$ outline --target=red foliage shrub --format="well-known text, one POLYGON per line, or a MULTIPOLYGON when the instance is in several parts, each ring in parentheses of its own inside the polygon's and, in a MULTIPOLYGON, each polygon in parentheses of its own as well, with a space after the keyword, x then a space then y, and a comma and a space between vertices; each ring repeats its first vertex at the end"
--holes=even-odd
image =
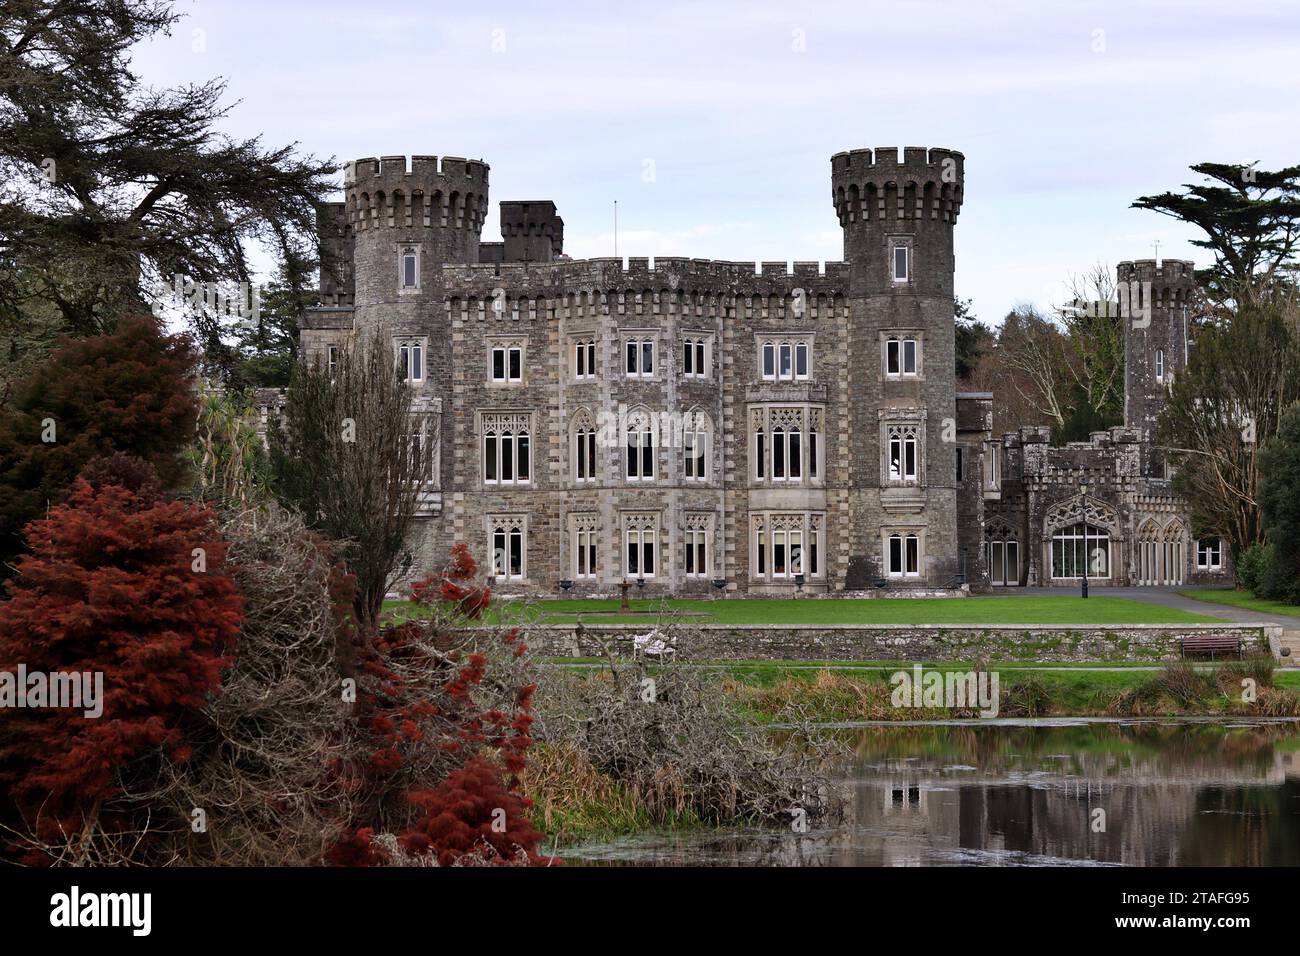
POLYGON ((452 774, 434 790, 411 793, 409 801, 424 812, 413 829, 400 836, 400 843, 409 853, 434 853, 440 865, 453 865, 467 855, 477 857, 475 861, 504 865, 516 863, 520 854, 531 864, 551 862, 535 853, 542 834, 535 829, 527 816, 524 800, 503 785, 497 766, 476 757, 452 774))
MULTIPOLYGON (((413 602, 435 610, 433 621, 411 621, 385 628, 361 641, 357 649, 358 692, 356 714, 366 750, 353 772, 352 788, 364 797, 365 810, 352 829, 356 835, 329 855, 334 862, 373 862, 363 853, 362 828, 407 834, 420 852, 461 854, 466 833, 480 825, 470 793, 521 817, 528 803, 511 791, 524 767, 531 723, 531 699, 536 686, 527 676, 521 659, 526 650, 518 629, 509 628, 495 634, 486 629, 468 630, 490 604, 490 589, 476 582, 477 568, 467 547, 458 543, 443 574, 424 579, 413 587, 413 602), (464 815, 461 827, 435 822, 452 793, 464 815), (511 778, 508 786, 495 763, 483 758, 484 751, 495 752, 511 778), (418 824, 412 817, 412 810, 423 813, 418 824)), ((517 821, 506 828, 531 861, 537 841, 517 821)))
POLYGON ((477 574, 477 566, 467 545, 458 543, 453 546, 451 562, 441 575, 431 575, 413 585, 411 601, 418 606, 429 607, 439 600, 454 607, 467 619, 479 619, 490 603, 490 590, 484 586, 476 586, 472 583, 477 574))
POLYGON ((79 478, 68 501, 52 509, 47 519, 31 521, 24 530, 30 552, 18 560, 18 575, 7 583, 10 599, 0 603, 0 671, 67 672, 102 674, 102 716, 88 719, 81 709, 44 707, 6 710, 0 734, 0 785, 41 839, 56 843, 97 820, 108 827, 100 806, 118 794, 123 774, 148 774, 147 754, 162 747, 176 761, 187 758, 186 728, 219 687, 221 675, 233 652, 242 617, 242 598, 223 568, 226 550, 209 509, 143 496, 113 483, 92 484, 79 478), (199 568, 195 549, 200 549, 205 567, 199 568))

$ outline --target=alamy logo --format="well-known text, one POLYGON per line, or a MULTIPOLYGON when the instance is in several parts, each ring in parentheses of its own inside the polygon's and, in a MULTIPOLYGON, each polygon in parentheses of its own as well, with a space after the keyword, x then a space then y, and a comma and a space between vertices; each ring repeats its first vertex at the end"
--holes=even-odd
POLYGON ((154 315, 161 317, 163 310, 169 306, 176 309, 190 308, 208 317, 227 316, 253 320, 260 318, 260 288, 245 281, 236 284, 200 281, 175 273, 172 287, 163 286, 152 298, 151 308, 154 315))
POLYGON ((1117 287, 1118 301, 1088 301, 1076 299, 1062 308, 1068 314, 1095 318, 1112 316, 1132 319, 1133 327, 1137 329, 1149 327, 1151 322, 1151 282, 1143 281, 1140 285, 1135 282, 1120 282, 1117 287))
POLYGON ((25 664, 19 664, 16 672, 0 671, 0 708, 59 708, 82 709, 85 717, 93 719, 101 716, 103 711, 103 672, 29 672, 25 664))
POLYGON ((894 689, 891 696, 891 704, 897 708, 957 708, 978 707, 980 718, 997 717, 999 704, 999 676, 997 672, 981 671, 952 671, 926 670, 918 664, 910 671, 899 671, 890 676, 890 682, 894 689))
POLYGON ((54 927, 68 928, 85 927, 131 927, 134 936, 148 936, 151 931, 151 893, 81 893, 78 886, 73 885, 68 893, 56 893, 51 898, 50 924, 54 927))

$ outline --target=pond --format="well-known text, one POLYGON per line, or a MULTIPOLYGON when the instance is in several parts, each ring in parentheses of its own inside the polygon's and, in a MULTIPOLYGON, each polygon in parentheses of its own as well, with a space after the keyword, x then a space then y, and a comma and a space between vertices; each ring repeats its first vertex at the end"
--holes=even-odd
POLYGON ((561 851, 574 864, 621 865, 939 866, 965 865, 1174 866, 1300 866, 1300 722, 1278 721, 1049 719, 850 725, 819 731, 842 735, 853 751, 834 783, 844 797, 844 819, 831 823, 810 823, 802 834, 790 827, 650 832, 561 851))

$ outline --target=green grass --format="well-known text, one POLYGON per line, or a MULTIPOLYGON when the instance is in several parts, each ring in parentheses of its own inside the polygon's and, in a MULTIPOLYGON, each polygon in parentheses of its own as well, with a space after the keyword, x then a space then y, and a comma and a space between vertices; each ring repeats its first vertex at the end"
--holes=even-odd
MULTIPOLYGON (((942 711, 918 713, 909 709, 864 712, 861 695, 844 691, 851 683, 867 693, 868 698, 884 696, 893 672, 910 670, 910 665, 896 664, 885 667, 848 667, 828 672, 770 662, 747 661, 719 669, 719 679, 726 681, 746 717, 761 723, 786 718, 783 702, 797 704, 804 714, 818 721, 837 721, 867 719, 934 719, 946 716, 942 711)), ((1105 670, 1059 667, 1041 670, 994 664, 985 669, 998 673, 1003 704, 1012 705, 1017 685, 1030 680, 1039 686, 1047 707, 1046 716, 1093 716, 1113 713, 1111 705, 1124 692, 1159 684, 1162 671, 1126 669, 1105 670)), ((1176 702, 1158 694, 1147 712, 1151 715, 1199 714, 1213 716, 1250 715, 1242 711, 1235 700, 1214 688, 1193 701, 1176 702)), ((1300 692, 1300 671, 1274 670, 1273 685, 1280 691, 1300 692)), ((967 671, 969 664, 943 663, 925 665, 925 671, 967 671)), ((1212 673, 1222 665, 1198 665, 1199 672, 1212 673)))
MULTIPOLYGON (((681 615, 701 623, 755 624, 1087 624, 1099 623, 1134 624, 1218 623, 1220 619, 1122 598, 1104 597, 1082 598, 1049 596, 1045 597, 975 597, 963 599, 786 599, 732 598, 720 600, 669 599, 631 601, 632 615, 617 615, 618 600, 550 599, 533 602, 528 611, 539 623, 570 624, 574 623, 653 624, 660 615, 681 615)), ((384 607, 395 619, 409 616, 412 607, 405 601, 388 601, 384 607)), ((495 606, 496 615, 509 616, 515 605, 501 600, 495 606)))
POLYGON ((1206 603, 1212 603, 1230 606, 1252 611, 1289 617, 1300 617, 1300 606, 1288 604, 1282 602, 1257 598, 1247 591, 1224 590, 1191 590, 1179 592, 1182 596, 1206 603))
MULTIPOLYGON (((540 623, 563 624, 583 623, 652 624, 658 614, 688 614, 687 620, 709 623, 782 625, 787 624, 1148 624, 1221 623, 1220 619, 1119 597, 1021 597, 982 596, 959 599, 784 599, 732 598, 712 600, 674 599, 631 601, 633 615, 617 615, 618 600, 554 599, 535 601, 528 611, 540 623)), ((387 601, 384 608, 396 617, 411 613, 408 602, 387 601)), ((508 600, 494 603, 494 614, 508 617, 513 607, 508 600)))

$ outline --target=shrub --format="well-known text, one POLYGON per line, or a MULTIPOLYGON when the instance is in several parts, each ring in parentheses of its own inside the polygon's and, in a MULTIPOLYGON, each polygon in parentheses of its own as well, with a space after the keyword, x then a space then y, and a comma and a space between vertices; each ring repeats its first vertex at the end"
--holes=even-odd
MULTIPOLYGON (((559 746, 583 753, 590 766, 616 783, 656 824, 691 817, 710 823, 741 821, 774 822, 788 819, 792 808, 799 807, 813 820, 835 812, 839 807, 823 773, 828 757, 839 749, 824 733, 768 735, 744 726, 724 687, 700 668, 674 663, 657 664, 650 670, 643 661, 626 662, 608 653, 604 670, 580 675, 554 667, 543 674, 537 738, 549 746, 559 746)), ((689 643, 688 635, 676 636, 678 645, 689 643)), ((887 688, 882 684, 882 699, 888 700, 887 688)), ((838 696, 844 689, 825 687, 838 696)))
POLYGON ((189 734, 193 758, 183 763, 166 760, 154 789, 137 797, 153 809, 154 840, 141 848, 150 863, 173 858, 187 865, 317 865, 352 823, 354 799, 338 769, 356 753, 357 738, 351 707, 342 691, 339 652, 350 634, 345 579, 330 549, 294 515, 275 507, 229 514, 222 524, 233 579, 246 599, 246 613, 239 634, 237 655, 222 680, 222 693, 208 701, 201 723, 189 734), (208 809, 211 825, 202 833, 191 833, 190 814, 195 807, 208 809))
POLYGON ((1277 664, 1271 654, 1252 654, 1243 660, 1226 663, 1218 670, 1219 686, 1229 696, 1240 694, 1241 689, 1241 680, 1251 678, 1259 688, 1275 686, 1274 673, 1277 664))
POLYGON ((1009 683, 1002 695, 1002 700, 999 707, 999 715, 1015 717, 1037 717, 1050 712, 1052 701, 1052 695, 1050 687, 1044 678, 1037 674, 1030 673, 1019 677, 1009 683))
POLYGON ((158 473, 163 487, 170 487, 184 474, 180 453, 193 439, 196 404, 189 377, 195 358, 186 339, 166 335, 152 315, 123 319, 114 333, 67 341, 16 387, 12 402, 0 415, 0 561, 8 561, 21 550, 21 532, 27 522, 44 515, 49 502, 61 501, 88 460, 122 451, 147 461, 158 473))
POLYGON ((1236 565, 1238 584, 1256 596, 1263 596, 1262 592, 1273 561, 1273 549, 1264 543, 1255 543, 1241 553, 1236 565))
POLYGON ((1206 697, 1217 694, 1217 682, 1213 673, 1199 669, 1185 662, 1173 662, 1168 664, 1156 679, 1163 692, 1181 707, 1187 707, 1206 697))
POLYGON ((18 560, 17 576, 8 582, 9 600, 0 603, 0 670, 14 671, 23 663, 29 672, 86 672, 103 674, 102 716, 88 720, 78 708, 27 708, 8 711, 0 728, 0 782, 10 798, 11 826, 27 839, 29 861, 112 862, 116 835, 138 827, 138 820, 112 802, 125 791, 139 789, 157 770, 157 755, 182 764, 192 756, 192 734, 231 657, 242 618, 242 600, 225 569, 226 547, 210 510, 140 495, 119 485, 78 480, 68 501, 25 528, 31 552, 18 560))
MULTIPOLYGON (((464 854, 463 829, 436 823, 430 812, 452 793, 486 793, 502 807, 506 792, 515 791, 531 741, 533 683, 519 629, 468 628, 490 599, 467 548, 458 546, 440 584, 424 583, 418 595, 430 614, 429 620, 410 621, 373 632, 361 632, 356 649, 358 752, 347 768, 348 784, 356 798, 352 828, 329 858, 336 862, 371 862, 370 849, 395 834, 407 852, 464 854), (370 831, 371 838, 357 842, 362 829, 370 831), (489 771, 498 776, 494 785, 485 778, 489 771), (473 763, 470 775, 454 776, 473 763)), ((472 828, 476 819, 472 814, 461 821, 472 828)), ((530 846, 524 841, 526 859, 532 860, 530 846)), ((516 825, 513 832, 522 837, 525 831, 516 825)))
POLYGON ((402 835, 398 841, 407 852, 414 855, 429 854, 442 866, 481 863, 507 865, 522 861, 531 864, 546 862, 535 853, 542 836, 528 819, 526 802, 503 785, 498 767, 477 756, 454 772, 434 790, 412 793, 408 800, 423 812, 412 829, 402 835))

